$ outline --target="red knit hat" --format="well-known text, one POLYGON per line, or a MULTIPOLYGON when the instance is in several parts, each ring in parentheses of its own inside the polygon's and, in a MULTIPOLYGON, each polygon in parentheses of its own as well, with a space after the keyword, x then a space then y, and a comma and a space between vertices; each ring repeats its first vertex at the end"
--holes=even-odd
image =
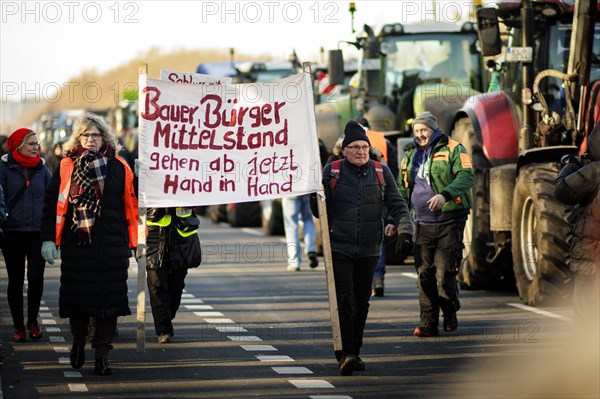
POLYGON ((30 133, 33 133, 33 130, 26 128, 20 128, 16 130, 9 136, 7 143, 8 147, 8 150, 12 152, 13 151, 17 149, 24 138, 26 136, 30 133))

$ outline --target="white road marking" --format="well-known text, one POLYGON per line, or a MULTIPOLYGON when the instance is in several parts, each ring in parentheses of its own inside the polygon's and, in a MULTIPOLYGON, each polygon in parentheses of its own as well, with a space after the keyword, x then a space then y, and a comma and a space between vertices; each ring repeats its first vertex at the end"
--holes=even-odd
POLYGON ((233 320, 225 318, 222 318, 218 319, 204 319, 204 321, 210 324, 235 324, 235 322, 233 320))
POLYGON ((66 347, 53 347, 54 351, 57 353, 70 353, 70 350, 66 347))
POLYGON ((65 342, 65 338, 62 336, 49 336, 49 341, 53 343, 58 342, 65 342))
POLYGON ((224 316, 223 313, 214 311, 215 312, 194 312, 195 315, 201 317, 219 317, 224 316))
POLYGON ((415 272, 402 272, 400 274, 406 277, 412 278, 413 279, 417 279, 418 277, 417 273, 415 272))
POLYGON ((42 324, 56 325, 57 324, 56 320, 52 319, 42 319, 42 324))
POLYGON ((240 326, 226 326, 224 327, 216 327, 217 331, 224 333, 247 332, 248 331, 244 328, 240 326))
POLYGON ((60 333, 61 331, 61 329, 57 327, 45 327, 46 331, 49 333, 60 333))
POLYGON ((352 397, 345 395, 313 395, 315 396, 310 396, 310 399, 352 399, 352 397))
POLYGON ((59 360, 59 364, 63 365, 67 365, 70 364, 70 358, 64 357, 59 357, 58 362, 59 360))
POLYGON ((48 312, 40 312, 39 315, 39 317, 45 318, 44 317, 48 318, 52 318, 53 317, 52 313, 48 312))
POLYGON ((308 380, 302 379, 304 380, 289 380, 289 382, 298 388, 304 389, 325 388, 335 388, 333 385, 328 382, 324 380, 308 380))
POLYGON ((47 306, 40 306, 39 311, 49 311, 49 307, 47 306))
POLYGON ((523 304, 517 303, 508 303, 508 305, 528 311, 541 315, 548 317, 553 318, 567 322, 572 323, 574 322, 571 318, 564 316, 551 312, 536 308, 528 306, 523 304))
POLYGON ((87 392, 88 390, 86 384, 68 384, 68 386, 71 392, 87 392))
POLYGON ((289 361, 293 362, 295 360, 291 358, 291 357, 283 355, 258 355, 254 356, 260 361, 263 362, 285 362, 289 361))
POLYGON ((185 308, 189 310, 209 310, 213 309, 213 307, 209 305, 184 305, 185 308))
POLYGON ((82 378, 82 374, 80 372, 72 371, 64 371, 64 376, 67 378, 82 378))
POLYGON ((227 336, 227 338, 235 342, 247 342, 245 341, 251 342, 262 341, 262 339, 257 336, 243 336, 239 335, 241 336, 227 336))
POLYGON ((181 300, 181 304, 200 304, 205 303, 201 300, 196 298, 184 298, 181 300))
POLYGON ((194 295, 190 293, 183 293, 181 296, 181 298, 194 298, 194 295))
POLYGON ((281 374, 314 374, 312 371, 305 367, 271 367, 276 373, 281 374))
POLYGON ((263 232, 256 230, 255 230, 248 228, 241 228, 241 231, 248 234, 255 236, 263 237, 265 236, 263 232))
POLYGON ((249 351, 276 351, 278 350, 274 347, 270 345, 240 345, 244 350, 249 351))

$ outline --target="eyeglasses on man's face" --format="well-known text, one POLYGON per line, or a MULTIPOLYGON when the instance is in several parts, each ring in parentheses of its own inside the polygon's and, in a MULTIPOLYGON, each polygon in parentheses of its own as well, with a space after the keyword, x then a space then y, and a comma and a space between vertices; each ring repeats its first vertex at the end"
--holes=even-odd
POLYGON ((90 133, 92 134, 86 133, 85 134, 81 134, 80 137, 81 139, 86 140, 91 139, 95 141, 99 140, 102 137, 101 134, 95 133, 90 133))
POLYGON ((354 145, 345 147, 353 151, 357 152, 361 150, 364 151, 368 151, 370 148, 370 146, 366 145, 361 146, 354 145))

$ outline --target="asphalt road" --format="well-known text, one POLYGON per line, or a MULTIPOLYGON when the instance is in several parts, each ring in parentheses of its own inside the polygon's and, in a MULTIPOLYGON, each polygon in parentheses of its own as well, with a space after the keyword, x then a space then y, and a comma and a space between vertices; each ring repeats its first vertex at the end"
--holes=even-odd
POLYGON ((71 339, 67 320, 58 318, 59 267, 47 266, 43 307, 40 316, 44 336, 39 342, 11 343, 12 327, 6 297, 6 272, 3 266, 0 271, 1 375, 4 398, 315 398, 445 398, 574 397, 588 395, 589 380, 582 380, 581 372, 570 372, 582 367, 582 351, 572 347, 571 331, 573 314, 570 306, 535 308, 523 306, 515 292, 461 291, 462 309, 459 313, 459 331, 436 338, 419 338, 412 336, 419 314, 415 274, 411 264, 387 268, 385 298, 372 298, 362 357, 368 368, 349 377, 340 377, 333 351, 323 259, 317 269, 310 271, 306 263, 298 273, 287 272, 282 237, 264 237, 258 229, 234 229, 226 225, 215 226, 205 218, 201 227, 204 261, 188 275, 183 302, 175 321, 175 335, 171 344, 158 344, 147 302, 145 351, 137 352, 135 324, 137 267, 133 262, 130 268, 130 304, 134 315, 119 319, 119 333, 110 356, 113 376, 105 377, 93 375, 93 350, 87 346, 87 362, 81 370, 71 369, 68 359, 71 339))

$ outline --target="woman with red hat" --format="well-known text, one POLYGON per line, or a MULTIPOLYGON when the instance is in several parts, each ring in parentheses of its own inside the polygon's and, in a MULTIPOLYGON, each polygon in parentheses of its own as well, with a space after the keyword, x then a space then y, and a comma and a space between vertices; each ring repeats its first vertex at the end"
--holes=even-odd
POLYGON ((25 326, 29 329, 29 336, 33 339, 40 339, 42 335, 37 321, 43 289, 45 262, 41 255, 41 218, 45 192, 51 179, 51 175, 39 153, 40 144, 35 132, 26 128, 20 128, 11 134, 7 142, 9 152, 0 158, 0 179, 8 214, 3 226, 5 238, 2 250, 5 260, 8 276, 8 284, 7 295, 14 326, 13 342, 26 342, 25 326), (27 323, 24 322, 23 300, 23 291, 25 272, 27 272, 27 323))

